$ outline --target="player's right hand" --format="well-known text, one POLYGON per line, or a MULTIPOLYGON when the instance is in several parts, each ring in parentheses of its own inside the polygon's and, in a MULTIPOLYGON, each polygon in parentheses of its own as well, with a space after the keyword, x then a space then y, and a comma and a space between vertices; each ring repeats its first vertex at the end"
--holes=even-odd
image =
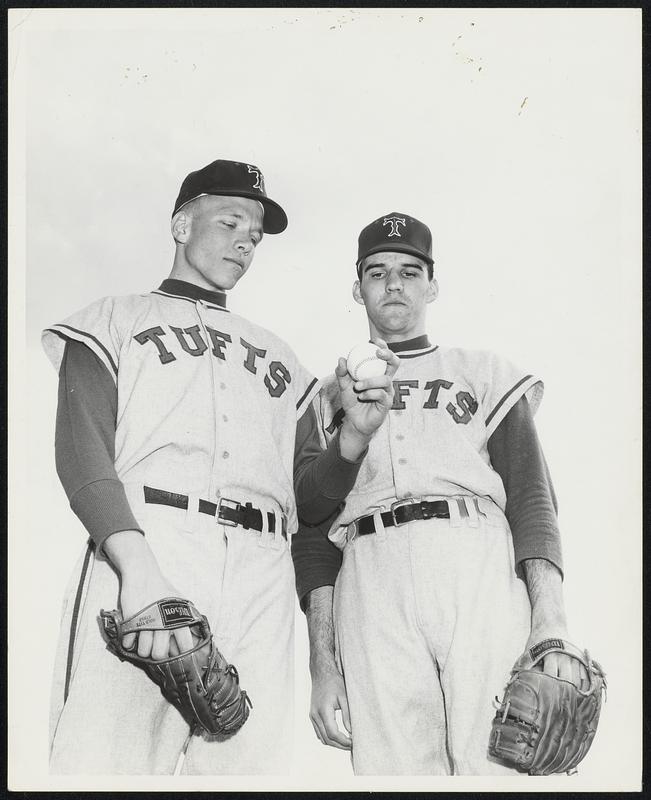
MULTIPOLYGON (((104 543, 104 551, 120 574, 120 588, 119 603, 123 619, 128 619, 149 605, 163 598, 183 596, 163 575, 156 559, 144 536, 139 531, 120 531, 109 536, 104 543)), ((125 649, 130 650, 136 647, 139 657, 161 660, 193 648, 193 639, 191 630, 188 626, 170 631, 144 631, 128 634, 123 637, 122 644, 125 649)))
POLYGON ((345 750, 350 750, 352 745, 350 717, 346 692, 343 678, 334 665, 332 668, 313 676, 310 710, 310 718, 317 736, 323 744, 345 750), (341 710, 342 720, 347 733, 342 732, 337 723, 336 710, 341 710))

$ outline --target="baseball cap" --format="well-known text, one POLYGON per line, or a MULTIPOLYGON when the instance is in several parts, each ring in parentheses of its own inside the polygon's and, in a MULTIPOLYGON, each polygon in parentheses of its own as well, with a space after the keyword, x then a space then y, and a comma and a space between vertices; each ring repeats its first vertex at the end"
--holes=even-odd
POLYGON ((191 173, 184 179, 172 213, 172 217, 187 203, 203 195, 237 196, 258 200, 264 206, 263 231, 271 234, 280 233, 287 227, 287 217, 284 210, 274 201, 267 197, 263 174, 259 168, 247 163, 218 159, 202 168, 191 173))
POLYGON ((423 223, 413 217, 403 213, 391 212, 373 221, 362 230, 358 239, 358 256, 356 264, 358 273, 360 264, 365 257, 378 252, 389 251, 402 252, 416 256, 422 259, 430 265, 434 263, 432 257, 432 237, 430 229, 423 223))

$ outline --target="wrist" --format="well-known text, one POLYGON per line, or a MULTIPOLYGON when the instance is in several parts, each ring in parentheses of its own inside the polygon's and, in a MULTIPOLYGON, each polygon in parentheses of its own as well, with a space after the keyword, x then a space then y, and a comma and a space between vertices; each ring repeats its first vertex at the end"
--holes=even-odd
POLYGON ((309 669, 312 681, 317 681, 334 674, 339 674, 339 672, 333 652, 320 651, 319 653, 311 653, 309 661, 309 669))
POLYGON ((545 612, 539 613, 532 612, 531 623, 531 639, 541 640, 547 638, 567 638, 568 634, 567 621, 565 615, 562 611, 558 610, 554 613, 545 612))
POLYGON ((102 549, 111 562, 123 577, 128 577, 131 572, 140 571, 144 568, 158 567, 155 557, 144 536, 139 530, 123 530, 111 534, 104 541, 102 549))
POLYGON ((352 461, 356 461, 367 448, 372 438, 372 435, 362 433, 356 429, 354 425, 345 418, 340 430, 339 437, 339 450, 342 457, 347 460, 352 461))

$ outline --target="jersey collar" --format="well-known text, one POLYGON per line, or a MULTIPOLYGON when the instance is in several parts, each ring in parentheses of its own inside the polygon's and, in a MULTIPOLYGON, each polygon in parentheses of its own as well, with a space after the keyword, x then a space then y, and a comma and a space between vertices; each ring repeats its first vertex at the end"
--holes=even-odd
POLYGON ((168 278, 163 281, 158 290, 169 295, 195 300, 201 300, 221 307, 226 309, 226 293, 219 291, 211 291, 198 286, 189 282, 168 278))
POLYGON ((431 345, 427 334, 426 334, 403 341, 388 343, 388 348, 392 351, 398 353, 406 351, 412 351, 425 349, 431 347, 431 345))

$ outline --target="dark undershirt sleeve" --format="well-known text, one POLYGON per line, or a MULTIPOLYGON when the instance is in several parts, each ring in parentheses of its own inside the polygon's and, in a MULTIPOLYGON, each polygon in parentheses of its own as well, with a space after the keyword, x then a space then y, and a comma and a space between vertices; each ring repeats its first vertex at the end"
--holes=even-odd
POLYGON ((557 516, 557 503, 550 475, 538 437, 528 401, 524 395, 508 413, 489 439, 488 450, 493 467, 501 477, 505 488, 507 500, 505 513, 512 532, 515 557, 516 573, 524 579, 522 562, 526 559, 541 558, 552 562, 563 575, 562 553, 557 516))
POLYGON ((342 551, 331 542, 327 536, 331 524, 337 515, 336 511, 319 526, 308 526, 299 522, 299 531, 292 539, 291 551, 294 564, 297 593, 301 609, 305 611, 305 603, 310 592, 319 587, 329 585, 334 586, 342 561, 342 551))
POLYGON ((114 465, 117 404, 117 389, 107 369, 87 346, 70 339, 66 344, 59 374, 58 400, 55 441, 56 468, 73 510, 99 548, 110 534, 123 530, 142 530, 133 515, 122 483, 117 476, 114 465))
POLYGON ((310 405, 297 423, 294 463, 294 483, 298 517, 304 525, 319 525, 336 513, 354 485, 360 468, 367 451, 364 451, 356 461, 352 462, 342 457, 339 448, 339 432, 330 442, 326 451, 322 450, 318 433, 318 425, 314 408, 310 405))

